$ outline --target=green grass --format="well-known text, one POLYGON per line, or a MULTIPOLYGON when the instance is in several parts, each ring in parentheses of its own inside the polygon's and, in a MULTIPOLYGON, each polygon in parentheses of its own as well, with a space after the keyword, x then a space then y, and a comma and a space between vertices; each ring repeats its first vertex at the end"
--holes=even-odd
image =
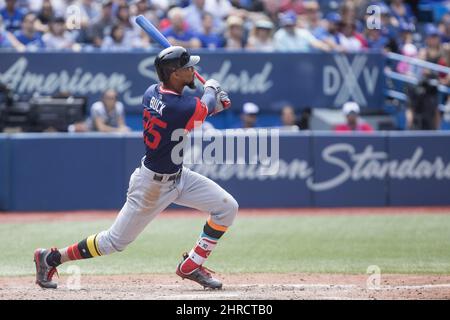
MULTIPOLYGON (((378 265, 383 273, 415 273, 450 274, 450 215, 431 215, 353 216, 238 217, 235 224, 221 240, 206 265, 219 272, 273 272, 278 273, 297 272, 320 273, 365 273, 369 265, 378 265)), ((173 273, 182 252, 190 250, 202 228, 205 216, 192 218, 155 219, 146 229, 123 253, 71 263, 80 266, 83 274, 173 273)), ((0 276, 11 275, 28 275, 34 273, 33 252, 35 248, 54 246, 63 247, 109 227, 112 221, 102 220, 93 222, 20 223, 0 224, 0 276)), ((67 269, 63 265, 62 274, 67 269)))

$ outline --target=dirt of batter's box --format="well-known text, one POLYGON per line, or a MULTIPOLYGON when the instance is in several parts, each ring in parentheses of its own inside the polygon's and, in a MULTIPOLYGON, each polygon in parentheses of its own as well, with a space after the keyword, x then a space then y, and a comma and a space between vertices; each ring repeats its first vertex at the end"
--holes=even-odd
POLYGON ((199 299, 234 300, 267 300, 286 299, 290 300, 317 299, 335 299, 339 300, 354 299, 450 299, 450 275, 383 275, 379 278, 368 282, 368 275, 307 274, 227 274, 218 276, 224 283, 223 289, 219 291, 204 290, 201 286, 188 280, 182 280, 175 275, 153 274, 146 275, 126 275, 94 276, 82 275, 79 282, 73 277, 63 276, 56 279, 59 285, 57 290, 39 288, 34 282, 34 277, 0 277, 0 299, 63 299, 85 300, 108 299, 185 300, 199 299))

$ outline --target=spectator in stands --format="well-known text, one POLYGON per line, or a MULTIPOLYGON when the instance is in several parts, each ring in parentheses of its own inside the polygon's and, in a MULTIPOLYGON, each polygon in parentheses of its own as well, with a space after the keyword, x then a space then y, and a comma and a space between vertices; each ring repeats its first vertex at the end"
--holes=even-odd
POLYGON ((81 23, 83 27, 87 27, 92 23, 97 20, 100 14, 101 8, 100 9, 100 4, 93 0, 78 0, 75 5, 79 8, 81 17, 81 23))
POLYGON ((294 108, 291 105, 287 104, 282 108, 281 115, 282 127, 287 129, 294 130, 299 130, 299 127, 297 123, 298 123, 294 108))
POLYGON ((447 14, 444 14, 439 24, 439 31, 441 35, 441 39, 442 43, 446 43, 450 42, 450 13, 445 13, 447 14))
POLYGON ((74 0, 65 1, 67 0, 25 0, 29 3, 28 4, 27 10, 39 14, 43 10, 46 5, 45 4, 46 2, 50 2, 52 10, 54 16, 65 16, 66 11, 68 6, 73 5, 74 0))
POLYGON ((21 26, 25 13, 25 12, 17 7, 16 0, 5 0, 5 7, 0 10, 0 14, 3 19, 3 23, 7 31, 13 33, 20 30, 21 26))
POLYGON ((306 29, 296 27, 297 19, 295 12, 290 11, 280 15, 280 24, 282 28, 277 31, 274 36, 274 42, 275 50, 287 52, 309 52, 315 49, 323 51, 329 51, 330 49, 328 45, 316 38, 306 29))
POLYGON ((334 51, 338 52, 342 52, 344 49, 340 46, 339 41, 339 26, 341 22, 341 15, 336 12, 330 12, 325 16, 326 24, 326 28, 323 32, 318 34, 318 39, 324 42, 334 51))
POLYGON ((301 129, 299 130, 309 130, 310 128, 310 120, 312 112, 310 107, 306 107, 301 110, 301 112, 300 117, 297 122, 297 126, 301 129))
POLYGON ((259 107, 255 104, 251 102, 247 102, 245 103, 244 103, 242 112, 241 117, 242 127, 245 128, 254 128, 257 121, 257 116, 259 112, 259 107))
POLYGON ((50 32, 43 35, 42 39, 44 43, 46 48, 59 50, 64 49, 70 49, 74 48, 75 43, 71 34, 66 30, 65 19, 62 17, 55 17, 50 23, 50 32))
POLYGON ((113 5, 113 0, 106 0, 102 2, 102 8, 101 13, 98 20, 90 27, 90 34, 92 35, 93 43, 96 47, 101 47, 104 40, 107 36, 111 35, 112 28, 116 24, 117 20, 113 13, 112 9, 113 5))
POLYGON ((192 31, 196 33, 202 33, 203 29, 203 25, 202 20, 204 13, 206 12, 204 8, 205 6, 205 0, 192 0, 190 5, 187 7, 183 9, 187 24, 192 31))
POLYGON ((147 16, 152 10, 152 9, 150 6, 150 1, 146 0, 137 0, 136 2, 135 0, 134 6, 130 8, 134 17, 141 15, 147 16))
MULTIPOLYGON (((423 60, 436 64, 445 65, 445 61, 442 52, 442 48, 440 34, 438 28, 434 24, 430 23, 425 26, 425 33, 426 37, 425 42, 425 47, 420 49, 418 57, 423 60)), ((424 76, 427 77, 434 72, 428 69, 424 69, 423 72, 424 76)), ((446 75, 440 75, 445 76, 446 75)))
POLYGON ((307 107, 301 109, 300 116, 297 116, 294 108, 291 104, 287 103, 282 107, 281 112, 281 120, 283 128, 286 128, 293 131, 302 130, 309 130, 310 126, 309 124, 310 120, 311 112, 311 108, 307 107))
POLYGON ((391 9, 384 3, 382 1, 379 5, 381 17, 381 32, 383 36, 389 39, 390 51, 394 52, 398 52, 398 48, 396 45, 396 41, 398 37, 398 33, 400 24, 395 23, 396 19, 392 17, 391 9))
POLYGON ((360 112, 360 108, 358 104, 350 101, 345 103, 342 108, 343 113, 346 119, 346 123, 337 125, 334 127, 334 131, 339 132, 359 131, 370 132, 374 130, 371 125, 367 123, 362 121, 359 116, 360 112))
MULTIPOLYGON (((262 0, 260 1, 255 1, 250 9, 251 13, 257 12, 259 14, 263 14, 269 18, 274 24, 278 26, 278 22, 279 18, 278 18, 280 11, 281 0, 262 0)), ((251 16, 251 14, 245 14, 243 15, 239 15, 243 18, 246 18, 251 16)))
POLYGON ((122 103, 117 100, 117 91, 110 89, 105 91, 103 95, 102 100, 96 102, 91 106, 90 113, 92 124, 92 128, 94 131, 107 132, 129 132, 130 128, 126 126, 125 121, 125 116, 124 107, 122 103))
MULTIPOLYGON (((445 98, 444 99, 442 106, 439 107, 443 109, 441 110, 443 114, 441 115, 446 121, 444 122, 449 122, 450 117, 450 94, 447 94, 445 98)), ((450 66, 450 43, 444 43, 443 46, 443 57, 445 62, 445 66, 450 66)), ((441 84, 446 85, 444 86, 450 87, 450 73, 447 73, 444 77, 440 79, 441 84)))
POLYGON ((357 6, 355 2, 353 1, 342 1, 340 7, 340 11, 341 19, 343 24, 351 24, 356 26, 357 16, 357 6))
POLYGON ((117 9, 117 15, 116 13, 117 23, 123 27, 125 35, 125 39, 130 43, 132 47, 141 47, 140 40, 140 36, 142 29, 137 25, 132 23, 130 9, 129 5, 126 3, 120 5, 117 9))
POLYGON ((409 4, 405 3, 404 4, 404 0, 391 0, 391 2, 390 7, 394 26, 398 27, 401 23, 415 23, 416 21, 415 17, 411 8, 409 4))
POLYGON ((121 24, 125 29, 133 29, 133 26, 131 21, 131 17, 130 8, 127 2, 123 2, 125 3, 119 5, 116 9, 116 17, 117 23, 121 24))
POLYGON ((76 10, 66 10, 66 19, 73 19, 76 14, 76 19, 80 26, 76 26, 76 42, 86 45, 91 45, 93 42, 91 31, 91 27, 94 22, 99 18, 101 10, 101 5, 97 1, 91 0, 79 0, 74 3, 76 10))
POLYGON ((36 27, 37 31, 42 32, 44 33, 49 31, 49 27, 50 23, 55 17, 56 16, 51 2, 50 0, 45 0, 42 2, 42 6, 37 15, 36 27))
POLYGON ((225 33, 225 40, 226 38, 225 48, 231 50, 235 50, 244 49, 246 41, 244 33, 243 24, 244 23, 243 19, 237 16, 230 15, 227 20, 227 29, 225 33))
MULTIPOLYGON (((397 41, 397 46, 401 54, 405 56, 413 58, 417 58, 419 52, 417 48, 413 42, 413 33, 415 29, 414 25, 406 23, 401 23, 399 29, 399 38, 397 41)), ((416 77, 418 68, 404 61, 400 61, 396 67, 396 71, 403 74, 416 77)))
POLYGON ((170 0, 151 0, 150 3, 150 8, 155 11, 158 16, 159 17, 163 17, 168 11, 171 7, 173 2, 170 0))
MULTIPOLYGON (((160 21, 154 0, 151 4, 148 0, 138 0, 135 5, 130 7, 130 12, 132 13, 131 20, 133 22, 138 15, 143 15, 154 25, 159 27, 160 21)), ((133 45, 138 48, 149 48, 153 46, 160 47, 154 40, 149 37, 145 31, 140 28, 137 24, 132 23, 134 28, 133 41, 133 45)))
POLYGON ((120 23, 113 26, 111 31, 111 35, 105 38, 102 44, 102 50, 121 51, 125 51, 129 50, 133 47, 133 43, 132 43, 130 38, 126 36, 124 27, 120 23))
MULTIPOLYGON (((450 65, 450 43, 444 43, 442 46, 442 54, 441 65, 444 66, 449 67, 450 65)), ((446 86, 450 87, 450 73, 446 73, 444 78, 441 77, 441 83, 446 86)))
POLYGON ((363 50, 364 46, 361 35, 358 35, 356 31, 356 23, 349 23, 342 21, 340 28, 340 32, 338 35, 338 40, 341 47, 343 48, 344 52, 350 53, 359 52, 363 50))
MULTIPOLYGON (((402 74, 414 77, 417 76, 417 67, 405 61, 402 61, 398 63, 396 67, 396 71, 402 74)), ((407 57, 414 58, 416 58, 418 54, 418 51, 415 45, 411 43, 406 43, 402 48, 401 54, 407 57)))
POLYGON ((411 130, 435 130, 440 128, 440 113, 438 108, 439 104, 437 85, 439 83, 435 74, 429 73, 423 76, 423 78, 418 85, 412 85, 407 88, 408 106, 406 113, 407 128, 411 130))
POLYGON ((204 12, 202 18, 202 27, 203 27, 202 31, 198 36, 201 42, 202 48, 215 49, 224 47, 225 40, 220 34, 213 32, 213 17, 210 13, 204 12))
POLYGON ((387 48, 389 43, 389 39, 382 34, 381 29, 375 28, 366 28, 365 34, 365 38, 367 42, 367 46, 370 50, 379 52, 383 52, 388 49, 387 48))
POLYGON ((222 32, 225 27, 224 22, 227 17, 231 15, 236 15, 235 9, 234 9, 229 0, 205 0, 204 10, 212 14, 214 18, 214 29, 218 32, 222 32))
POLYGON ((25 46, 19 41, 17 39, 11 32, 7 31, 4 29, 2 17, 0 15, 0 49, 4 48, 8 48, 17 50, 17 51, 21 52, 25 51, 25 46))
POLYGON ((170 19, 171 26, 164 31, 163 33, 167 38, 169 42, 173 45, 181 46, 187 48, 201 48, 201 42, 197 37, 185 24, 184 11, 180 8, 176 7, 171 9, 168 13, 169 21, 170 19))
POLYGON ((33 13, 28 13, 24 16, 21 27, 21 30, 15 33, 16 38, 24 45, 27 47, 27 50, 33 50, 43 48, 46 46, 42 40, 42 36, 41 33, 37 32, 34 26, 36 19, 36 15, 33 13))
POLYGON ((280 12, 293 11, 297 14, 302 14, 305 12, 305 8, 304 3, 306 1, 300 0, 281 0, 280 6, 279 10, 280 12))
POLYGON ((305 12, 305 26, 315 37, 319 39, 321 35, 325 32, 325 28, 323 23, 321 19, 321 15, 320 6, 318 2, 314 0, 310 1, 304 2, 305 12))
POLYGON ((398 50, 401 54, 405 45, 410 44, 414 45, 414 41, 413 37, 415 30, 415 25, 410 23, 401 23, 398 29, 399 35, 397 40, 396 38, 398 50))
POLYGON ((266 19, 262 19, 255 22, 254 27, 249 37, 246 48, 251 50, 269 52, 274 51, 274 46, 272 36, 272 32, 274 28, 273 24, 270 20, 266 19))

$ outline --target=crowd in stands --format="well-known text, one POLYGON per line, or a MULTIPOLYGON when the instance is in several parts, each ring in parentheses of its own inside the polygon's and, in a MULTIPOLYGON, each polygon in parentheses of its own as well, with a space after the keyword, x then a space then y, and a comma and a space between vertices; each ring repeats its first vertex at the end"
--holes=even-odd
MULTIPOLYGON (((309 0, 66 0, 0 0, 0 49, 22 51, 51 50, 94 50, 117 51, 160 49, 159 45, 149 38, 134 21, 137 15, 144 15, 167 37, 171 44, 183 46, 190 49, 222 50, 242 50, 264 52, 335 52, 344 53, 367 52, 392 52, 450 67, 450 1, 442 0, 341 0, 331 1, 309 0), (420 17, 417 4, 423 2, 437 8, 431 18, 420 17)), ((405 75, 418 76, 416 67, 406 62, 401 62, 392 67, 398 72, 405 75)), ((450 73, 438 73, 439 83, 450 87, 450 73)), ((253 122, 254 113, 243 114, 243 123, 253 122)), ((292 111, 287 107, 283 112, 283 117, 290 120, 292 111)), ((410 115, 408 127, 414 128, 410 115)), ((450 106, 450 95, 444 103, 450 106)), ((296 124, 300 128, 308 126, 296 124)))
POLYGON ((159 28, 172 44, 192 48, 267 51, 298 51, 303 52, 320 51, 355 52, 372 50, 379 51, 391 51, 439 62, 439 58, 447 59, 436 54, 436 50, 445 51, 441 46, 450 40, 450 4, 444 1, 434 0, 445 9, 435 21, 419 29, 418 20, 412 6, 405 0, 372 1, 362 0, 319 1, 313 0, 126 0, 0 0, 0 48, 13 48, 19 51, 40 49, 61 50, 76 50, 96 48, 107 50, 128 50, 158 47, 134 22, 135 16, 143 14, 159 28), (366 9, 371 5, 377 5, 376 11, 366 9))

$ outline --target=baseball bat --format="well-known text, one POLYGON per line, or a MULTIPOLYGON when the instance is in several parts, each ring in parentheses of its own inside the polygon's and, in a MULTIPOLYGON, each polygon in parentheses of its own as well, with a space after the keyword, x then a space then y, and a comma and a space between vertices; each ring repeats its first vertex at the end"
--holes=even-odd
MULTIPOLYGON (((160 31, 149 21, 142 15, 139 15, 135 20, 136 22, 149 36, 163 47, 166 48, 170 47, 171 45, 164 35, 162 35, 160 31)), ((205 83, 205 79, 196 71, 194 71, 197 78, 200 82, 204 84, 205 83)))

